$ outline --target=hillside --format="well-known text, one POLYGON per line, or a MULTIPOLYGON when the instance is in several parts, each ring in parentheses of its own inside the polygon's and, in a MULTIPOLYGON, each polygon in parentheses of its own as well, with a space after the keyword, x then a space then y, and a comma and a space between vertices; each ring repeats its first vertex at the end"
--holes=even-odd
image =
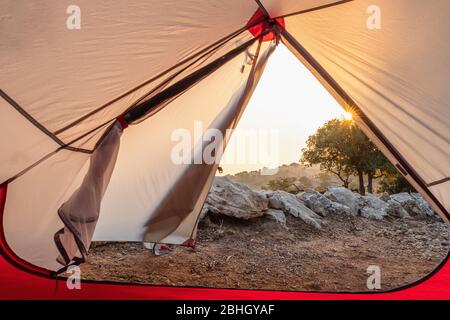
POLYGON ((324 189, 330 186, 341 186, 341 181, 333 175, 327 173, 321 172, 318 166, 310 167, 306 167, 298 163, 290 163, 292 164, 279 166, 275 174, 271 175, 264 175, 261 170, 246 172, 248 171, 241 172, 234 175, 226 175, 226 177, 233 181, 245 184, 246 185, 253 189, 262 189, 266 188, 269 181, 281 178, 286 178, 295 177, 303 187, 317 189, 317 190, 324 189))

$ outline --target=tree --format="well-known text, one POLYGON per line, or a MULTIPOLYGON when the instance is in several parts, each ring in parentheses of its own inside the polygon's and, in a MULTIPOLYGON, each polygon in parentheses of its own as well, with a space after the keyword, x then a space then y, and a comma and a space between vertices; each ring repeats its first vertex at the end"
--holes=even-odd
POLYGON ((397 171, 392 164, 391 167, 384 175, 380 182, 379 187, 377 191, 381 193, 382 192, 386 192, 390 194, 398 193, 403 192, 415 192, 415 190, 409 182, 397 171))
POLYGON ((311 167, 316 164, 320 165, 320 169, 331 173, 337 176, 342 182, 344 187, 348 188, 348 187, 353 170, 348 164, 347 154, 342 149, 343 144, 348 138, 348 132, 342 129, 340 120, 336 119, 329 121, 319 128, 315 134, 308 137, 306 148, 302 149, 302 157, 300 160, 303 165, 311 167))
POLYGON ((273 191, 280 190, 288 192, 289 192, 292 186, 295 186, 296 177, 281 177, 276 179, 269 181, 267 186, 269 190, 275 190, 273 191))
POLYGON ((327 172, 320 172, 316 177, 319 181, 319 183, 317 187, 316 188, 317 191, 321 192, 325 192, 330 185, 332 185, 333 179, 332 181, 332 176, 327 172))
POLYGON ((299 182, 303 189, 307 189, 312 187, 312 183, 311 179, 306 176, 302 176, 298 178, 298 182, 299 182))
POLYGON ((367 153, 367 161, 365 165, 364 171, 366 172, 368 178, 367 189, 369 193, 373 193, 373 180, 376 179, 381 178, 387 175, 398 174, 397 170, 395 168, 379 150, 375 148, 372 152, 367 153))
POLYGON ((348 188, 352 175, 358 176, 359 193, 364 195, 365 191, 364 174, 368 176, 368 191, 373 193, 373 179, 383 176, 385 172, 390 170, 392 166, 386 158, 358 127, 351 120, 337 119, 333 119, 327 122, 308 138, 306 148, 302 149, 302 157, 300 161, 305 165, 310 166, 318 164, 322 170, 335 174, 343 183, 344 187, 348 188))

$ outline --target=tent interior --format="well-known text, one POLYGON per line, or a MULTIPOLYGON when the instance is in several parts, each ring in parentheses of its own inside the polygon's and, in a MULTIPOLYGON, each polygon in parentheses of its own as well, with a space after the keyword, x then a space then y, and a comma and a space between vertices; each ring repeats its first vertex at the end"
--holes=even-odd
POLYGON ((214 147, 223 151, 229 139, 228 130, 236 128, 272 54, 278 45, 285 45, 316 78, 344 109, 353 113, 355 122, 448 225, 449 221, 450 192, 448 87, 450 62, 448 36, 450 3, 445 0, 426 2, 418 0, 378 1, 382 16, 380 29, 369 25, 377 11, 371 11, 372 2, 367 0, 342 1, 320 0, 288 1, 216 0, 106 2, 77 1, 82 13, 81 29, 69 30, 66 23, 68 2, 51 0, 42 11, 41 3, 6 1, 4 7, 10 18, 1 20, 0 63, 0 125, 3 129, 0 158, 0 208, 2 224, 1 250, 29 269, 48 276, 86 260, 91 241, 137 241, 185 245, 195 240, 200 213, 220 163, 199 161, 207 144, 204 134, 213 128, 225 137, 214 147), (183 127, 193 139, 193 148, 183 163, 173 162, 173 131, 183 127), (198 119, 204 124, 199 133, 192 125, 198 119))

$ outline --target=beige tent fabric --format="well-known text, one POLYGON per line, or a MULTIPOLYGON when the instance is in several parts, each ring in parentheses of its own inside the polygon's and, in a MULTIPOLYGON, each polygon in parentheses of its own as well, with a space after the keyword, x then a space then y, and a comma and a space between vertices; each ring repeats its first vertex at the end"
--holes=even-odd
POLYGON ((63 150, 33 168, 17 179, 8 184, 8 192, 5 205, 3 221, 6 241, 14 252, 21 258, 37 266, 57 271, 61 266, 56 260, 59 254, 54 241, 54 234, 62 228, 63 224, 57 213, 59 208, 79 186, 87 170, 89 162, 89 154, 63 150))
MULTIPOLYGON (((374 3, 368 0, 358 0, 311 12, 286 18, 286 29, 331 76, 361 109, 416 171, 427 185, 448 178, 450 174, 449 157, 450 150, 449 109, 450 93, 447 89, 447 85, 450 81, 450 68, 449 43, 441 40, 447 38, 450 28, 450 22, 446 14, 450 11, 450 2, 443 0, 428 2, 417 0, 401 0, 395 1, 381 0, 376 3, 381 10, 381 29, 368 29, 367 22, 373 12, 367 9, 374 3)), ((435 197, 449 210, 450 185, 448 181, 431 188, 435 197)))
MULTIPOLYGON (((108 240, 142 240, 145 222, 151 216, 151 207, 157 205, 164 193, 170 189, 174 180, 181 172, 183 166, 173 164, 170 158, 171 143, 170 136, 173 129, 192 125, 194 120, 202 120, 206 130, 216 116, 227 104, 234 92, 240 88, 250 72, 252 57, 256 44, 251 49, 232 60, 157 113, 143 122, 129 127, 124 134, 117 167, 114 171, 111 185, 101 206, 102 215, 115 226, 107 225, 108 240), (119 191, 111 198, 107 198, 110 189, 119 191), (135 195, 142 196, 138 200, 135 195), (113 179, 118 176, 118 180, 113 179)), ((6 238, 13 251, 20 257, 38 266, 54 270, 59 269, 60 265, 57 260, 60 254, 55 246, 54 237, 60 237, 70 258, 79 253, 70 233, 55 233, 64 226, 57 214, 59 208, 72 197, 76 199, 80 189, 84 180, 90 180, 94 177, 88 175, 90 154, 61 150, 26 173, 10 183, 4 215, 6 238)), ((89 246, 89 236, 93 231, 92 225, 85 225, 83 244, 89 246)), ((235 47, 242 45, 241 39, 236 39, 232 42, 235 47)), ((91 204, 97 207, 99 202, 94 200, 91 204)), ((84 216, 87 212, 77 212, 84 216)), ((101 194, 105 184, 100 187, 101 194)))
POLYGON ((261 0, 260 2, 264 8, 269 14, 273 18, 288 15, 294 14, 305 11, 321 9, 328 6, 334 5, 338 5, 347 1, 331 0, 261 0))
MULTIPOLYGON (((254 1, 228 0, 216 0, 212 1, 194 0, 178 1, 174 0, 156 1, 141 0, 129 2, 100 0, 96 1, 81 0, 74 3, 81 9, 81 28, 77 30, 68 30, 66 23, 71 14, 65 12, 74 1, 54 0, 42 2, 8 0, 1 3, 4 18, 0 19, 0 61, 2 68, 0 75, 0 87, 40 123, 66 143, 95 128, 109 119, 113 119, 157 83, 152 83, 123 97, 81 123, 63 132, 58 131, 84 115, 121 96, 188 57, 224 37, 244 27, 258 7, 254 1)), ((97 131, 94 137, 76 142, 74 146, 91 149, 103 133, 97 131)))
MULTIPOLYGON (((216 153, 217 162, 213 164, 204 163, 200 164, 193 164, 186 168, 186 169, 168 194, 161 202, 147 223, 147 229, 144 237, 144 241, 151 242, 160 242, 166 237, 175 232, 185 219, 192 215, 198 217, 204 201, 211 186, 213 174, 214 175, 220 161, 220 157, 224 151, 216 153)), ((259 58, 253 62, 252 70, 247 80, 233 96, 227 106, 216 118, 210 127, 220 131, 225 138, 221 143, 215 143, 216 150, 224 150, 228 138, 226 129, 234 129, 242 114, 261 75, 268 58, 275 47, 273 44, 265 53, 260 56, 260 51, 258 48, 255 54, 259 58)), ((206 141, 199 150, 193 152, 203 152, 211 141, 206 141)), ((195 229, 196 224, 190 224, 191 233, 195 229)))
MULTIPOLYGON (((234 129, 238 122, 261 76, 268 60, 270 56, 277 46, 275 42, 262 43, 257 64, 255 66, 255 70, 246 83, 242 85, 240 90, 234 95, 224 113, 218 117, 211 127, 216 128, 227 128, 234 129), (231 115, 232 123, 224 123, 224 119, 230 118, 231 115)), ((201 194, 197 197, 195 206, 191 212, 182 222, 175 231, 163 239, 158 242, 176 244, 182 244, 190 240, 195 240, 199 215, 212 184, 216 172, 217 166, 214 166, 210 171, 208 179, 204 185, 201 194)), ((231 136, 225 135, 224 144, 221 148, 225 148, 231 136)))
POLYGON ((55 241, 60 252, 60 256, 56 259, 63 265, 68 265, 76 255, 85 261, 98 218, 102 199, 107 187, 115 165, 120 144, 120 137, 122 133, 122 128, 119 122, 116 122, 103 139, 90 158, 89 168, 80 186, 58 210, 58 215, 64 223, 64 228, 59 231, 55 236, 55 241))
POLYGON ((0 96, 0 128, 2 128, 0 159, 0 182, 3 182, 14 176, 27 167, 31 166, 36 160, 41 158, 58 148, 58 144, 33 125, 29 120, 24 117, 13 107, 0 96))
MULTIPOLYGON (((261 2, 271 17, 285 16, 286 30, 282 39, 347 109, 351 107, 322 76, 287 38, 303 46, 407 161, 429 187, 432 196, 423 193, 429 201, 433 195, 448 212, 450 204, 449 165, 449 108, 450 94, 448 90, 450 64, 448 36, 450 25, 447 15, 450 5, 447 0, 422 1, 416 0, 376 1, 381 10, 381 29, 368 29, 371 0, 342 1, 310 0, 297 1, 254 0, 185 0, 116 2, 79 0, 77 4, 81 10, 81 30, 68 30, 66 9, 73 2, 61 0, 43 2, 3 1, 0 19, 0 125, 3 129, 0 158, 0 182, 9 180, 3 223, 7 243, 19 257, 37 266, 57 270, 70 259, 83 253, 58 216, 58 209, 64 219, 71 214, 88 222, 71 225, 87 249, 93 232, 95 240, 153 241, 181 244, 195 236, 198 215, 213 178, 216 165, 177 164, 173 161, 174 129, 180 128, 191 137, 193 155, 203 145, 202 138, 208 128, 226 129, 235 127, 274 47, 273 43, 262 43, 258 64, 252 69, 257 43, 141 122, 137 121, 121 134, 116 126, 101 144, 100 139, 119 115, 142 99, 147 99, 253 37, 244 27, 261 2), (60 241, 68 256, 65 260, 55 244, 55 238, 60 241), (93 149, 97 146, 95 153, 74 152, 73 148, 93 149), (196 127, 196 120, 201 120, 201 128, 196 127), (195 54, 197 58, 185 60, 195 54)), ((395 164, 396 159, 364 120, 355 119, 395 164)))
MULTIPOLYGON (((100 216, 94 236, 95 240, 117 240, 138 241, 142 240, 146 223, 160 202, 171 190, 176 181, 181 178, 189 164, 175 164, 171 157, 172 149, 179 141, 173 141, 172 136, 174 130, 179 129, 183 130, 192 137, 192 143, 198 145, 203 133, 209 128, 216 118, 228 105, 235 92, 244 84, 251 68, 251 55, 255 53, 256 43, 245 53, 240 55, 229 62, 161 110, 143 122, 129 127, 124 132, 117 162, 111 181, 104 198, 100 216), (196 132, 193 124, 197 121, 201 121, 201 127, 196 132)), ((234 46, 241 45, 239 40, 234 46)))

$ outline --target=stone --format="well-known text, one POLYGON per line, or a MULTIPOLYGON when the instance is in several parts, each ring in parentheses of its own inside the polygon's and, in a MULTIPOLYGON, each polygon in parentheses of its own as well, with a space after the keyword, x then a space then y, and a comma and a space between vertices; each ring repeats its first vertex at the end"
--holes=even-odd
POLYGON ((427 217, 432 217, 436 215, 436 213, 426 200, 418 193, 411 193, 412 198, 416 200, 417 205, 427 217))
POLYGON ((286 214, 288 213, 303 220, 306 223, 316 228, 320 229, 322 221, 320 216, 306 206, 292 194, 282 191, 275 191, 269 199, 269 208, 281 210, 286 214))
POLYGON ((324 195, 330 200, 341 204, 346 206, 350 208, 352 215, 356 216, 359 212, 364 203, 359 194, 355 193, 348 189, 343 187, 330 187, 324 195))
POLYGON ((360 196, 360 200, 362 201, 362 205, 360 209, 360 214, 364 217, 369 219, 382 220, 387 214, 388 204, 384 201, 380 199, 372 194, 369 193, 364 196, 360 196))
POLYGON ((417 219, 421 219, 432 216, 435 214, 433 210, 423 198, 418 194, 411 194, 404 192, 400 193, 391 195, 391 199, 399 203, 403 208, 407 212, 411 218, 417 219))
POLYGON ((384 192, 379 196, 380 200, 387 202, 390 200, 391 200, 391 198, 389 194, 390 193, 384 192))
POLYGON ((266 211, 266 215, 271 219, 279 223, 284 227, 286 227, 286 217, 283 211, 281 210, 279 210, 270 208, 266 211))
POLYGON ((262 196, 268 199, 274 192, 275 191, 270 190, 266 190, 262 189, 264 190, 258 190, 254 191, 256 192, 262 196))
POLYGON ((216 214, 221 214, 236 218, 247 220, 250 219, 263 216, 268 207, 268 199, 257 192, 242 184, 232 181, 226 177, 216 177, 214 181, 205 203, 207 210, 216 214))
POLYGON ((311 189, 307 189, 307 190, 296 195, 296 197, 302 201, 308 208, 312 210, 319 215, 323 217, 327 216, 329 214, 352 214, 351 210, 348 206, 332 201, 328 198, 322 194, 316 191, 311 189))
POLYGON ((387 202, 388 206, 386 210, 387 214, 390 216, 398 218, 408 218, 410 217, 406 210, 404 210, 402 206, 397 202, 393 200, 388 200, 387 202))

